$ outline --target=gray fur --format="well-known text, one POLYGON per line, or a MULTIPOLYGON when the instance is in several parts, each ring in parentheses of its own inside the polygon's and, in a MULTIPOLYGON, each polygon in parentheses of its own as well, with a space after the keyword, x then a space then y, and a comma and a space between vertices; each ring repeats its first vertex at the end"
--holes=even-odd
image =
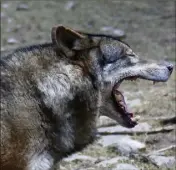
MULTIPOLYGON (((86 37, 85 33, 84 35, 62 26, 52 28, 52 43, 19 49, 1 58, 1 126, 2 130, 1 137, 1 166, 3 170, 50 170, 55 167, 55 163, 62 159, 63 157, 76 151, 81 150, 96 139, 96 121, 100 114, 106 115, 119 121, 123 125, 123 120, 119 115, 114 117, 115 111, 111 112, 107 109, 111 108, 111 102, 110 95, 113 87, 116 83, 125 78, 131 76, 137 76, 155 81, 166 81, 169 77, 171 73, 168 69, 169 63, 161 64, 147 63, 139 60, 129 47, 121 42, 111 38, 103 37, 86 37), (106 97, 102 91, 107 91, 108 100, 104 100, 106 97), (104 84, 110 84, 107 88, 104 84)), ((114 105, 111 109, 114 110, 114 105)))

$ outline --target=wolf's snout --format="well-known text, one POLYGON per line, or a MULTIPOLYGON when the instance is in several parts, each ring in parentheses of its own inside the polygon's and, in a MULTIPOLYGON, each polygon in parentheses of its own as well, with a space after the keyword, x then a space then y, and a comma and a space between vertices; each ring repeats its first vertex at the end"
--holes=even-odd
POLYGON ((159 64, 161 64, 165 66, 166 66, 170 73, 172 73, 174 67, 172 63, 165 61, 164 61, 159 64))

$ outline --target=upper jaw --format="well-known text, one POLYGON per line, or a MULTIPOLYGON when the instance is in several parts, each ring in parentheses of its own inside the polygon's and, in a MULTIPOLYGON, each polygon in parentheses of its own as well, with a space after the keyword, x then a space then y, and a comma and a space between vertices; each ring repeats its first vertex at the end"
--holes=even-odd
POLYGON ((146 71, 142 72, 142 71, 137 74, 123 74, 126 76, 121 77, 117 80, 115 82, 115 86, 118 87, 124 79, 125 80, 135 80, 139 78, 139 79, 143 79, 155 82, 166 82, 169 78, 172 72, 167 71, 169 70, 163 69, 165 70, 160 70, 155 72, 151 72, 151 73, 146 71))

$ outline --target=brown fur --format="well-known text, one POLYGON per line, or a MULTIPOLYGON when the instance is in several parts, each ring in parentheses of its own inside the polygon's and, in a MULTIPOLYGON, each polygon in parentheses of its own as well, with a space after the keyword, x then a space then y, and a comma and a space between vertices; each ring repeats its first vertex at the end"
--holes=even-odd
POLYGON ((41 45, 37 45, 15 50, 2 58, 0 62, 1 66, 1 157, 1 170, 50 170, 55 168, 56 163, 66 156, 77 151, 81 150, 96 139, 96 121, 100 114, 109 116, 123 124, 124 121, 114 108, 114 104, 110 103, 112 88, 116 83, 129 76, 136 75, 148 79, 159 81, 167 81, 171 73, 168 69, 172 67, 169 63, 165 64, 148 63, 138 60, 137 55, 133 53, 129 46, 118 40, 112 37, 100 36, 94 36, 83 34, 62 26, 57 26, 52 28, 52 43, 41 45), (106 87, 105 84, 111 84, 106 87), (150 72, 152 72, 152 78, 150 72), (107 94, 104 94, 105 90, 107 94))

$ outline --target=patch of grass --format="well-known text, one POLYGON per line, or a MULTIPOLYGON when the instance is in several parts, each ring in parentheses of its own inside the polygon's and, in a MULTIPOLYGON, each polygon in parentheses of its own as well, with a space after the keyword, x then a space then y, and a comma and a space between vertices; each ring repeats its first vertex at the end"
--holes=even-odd
POLYGON ((117 152, 116 152, 112 149, 111 149, 104 147, 94 144, 95 145, 91 145, 89 146, 85 149, 84 149, 82 153, 89 156, 96 157, 96 158, 99 157, 106 157, 110 158, 116 156, 117 156, 117 152))

